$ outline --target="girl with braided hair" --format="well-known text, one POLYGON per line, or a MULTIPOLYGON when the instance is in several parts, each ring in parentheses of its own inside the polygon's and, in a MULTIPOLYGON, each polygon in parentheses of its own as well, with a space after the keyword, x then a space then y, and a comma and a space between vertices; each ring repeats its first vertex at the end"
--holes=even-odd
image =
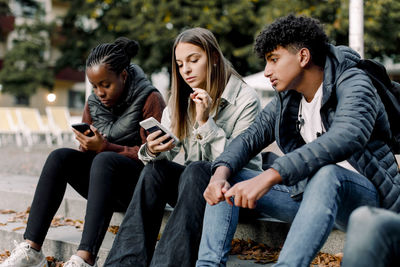
POLYGON ((53 217, 60 205, 68 183, 81 195, 87 199, 86 216, 81 241, 77 252, 63 266, 97 266, 95 260, 114 211, 125 211, 129 204, 143 164, 138 158, 138 151, 141 145, 146 142, 147 135, 144 129, 138 125, 141 120, 152 117, 160 121, 165 104, 161 95, 149 81, 140 67, 130 63, 132 57, 136 55, 139 47, 137 42, 126 38, 119 38, 113 43, 103 43, 93 49, 87 59, 86 66, 87 77, 93 87, 93 92, 89 97, 84 109, 82 121, 88 123, 94 135, 89 136, 73 129, 77 139, 80 144, 79 150, 68 148, 61 148, 54 151, 49 155, 42 171, 33 200, 26 230, 24 234, 25 241, 17 245, 8 259, 0 267, 10 267, 47 266, 47 262, 41 250, 42 245, 53 217))

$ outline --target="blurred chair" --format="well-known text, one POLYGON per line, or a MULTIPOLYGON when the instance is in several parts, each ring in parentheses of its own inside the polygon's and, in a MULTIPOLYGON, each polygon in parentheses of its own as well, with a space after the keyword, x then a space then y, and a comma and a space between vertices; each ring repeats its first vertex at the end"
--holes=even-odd
MULTIPOLYGON (((6 109, 10 110, 9 111, 11 116, 11 120, 14 125, 19 128, 19 124, 17 116, 16 109, 15 107, 10 107, 6 109)), ((21 130, 20 128, 19 130, 21 130)))
POLYGON ((35 108, 16 108, 16 113, 18 121, 19 127, 21 128, 24 138, 27 142, 28 146, 31 146, 36 143, 39 143, 40 137, 44 137, 46 142, 48 146, 52 146, 51 134, 49 128, 44 125, 41 117, 38 110, 35 108))
POLYGON ((49 127, 49 124, 47 115, 40 115, 42 122, 44 126, 45 127, 49 127))
POLYGON ((59 146, 61 146, 65 140, 66 141, 71 140, 73 135, 70 124, 70 120, 71 120, 69 111, 67 107, 57 106, 59 107, 52 107, 48 106, 46 109, 46 113, 47 115, 49 128, 56 139, 59 146))
POLYGON ((5 107, 1 107, 0 110, 0 145, 10 140, 14 139, 18 147, 22 146, 22 141, 21 132, 17 124, 13 121, 12 117, 12 113, 10 109, 10 108, 5 107))

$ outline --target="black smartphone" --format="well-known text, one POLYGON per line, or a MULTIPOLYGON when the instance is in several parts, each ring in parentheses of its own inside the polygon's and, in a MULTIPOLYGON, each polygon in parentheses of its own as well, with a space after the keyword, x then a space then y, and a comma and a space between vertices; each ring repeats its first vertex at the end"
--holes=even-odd
POLYGON ((87 130, 91 131, 85 136, 91 137, 94 136, 94 133, 90 128, 89 124, 83 122, 81 123, 72 124, 71 126, 75 129, 84 134, 87 130))

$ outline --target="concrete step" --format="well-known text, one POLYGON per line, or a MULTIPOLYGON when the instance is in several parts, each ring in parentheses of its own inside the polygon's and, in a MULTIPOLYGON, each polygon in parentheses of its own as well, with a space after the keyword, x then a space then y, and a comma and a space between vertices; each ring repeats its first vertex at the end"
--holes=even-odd
MULTIPOLYGON (((37 177, 22 175, 4 175, 0 174, 0 210, 10 209, 17 211, 24 211, 31 203, 38 179, 37 177)), ((251 239, 258 242, 265 243, 273 248, 283 244, 289 225, 268 219, 253 221, 249 223, 240 222, 234 238, 251 239)), ((81 232, 72 226, 62 226, 50 229, 43 247, 45 255, 50 255, 62 260, 68 260, 71 255, 75 253, 81 237, 81 232)), ((85 212, 86 200, 83 198, 70 187, 67 187, 66 193, 63 201, 57 214, 67 218, 83 220, 85 212)), ((0 215, 0 250, 6 249, 11 250, 12 240, 22 241, 26 224, 19 222, 9 223, 1 227, 1 223, 5 223, 11 215, 0 215)), ((342 251, 344 240, 344 233, 335 230, 330 235, 325 245, 321 251, 334 254, 342 251)), ((99 264, 102 265, 105 259, 114 239, 114 234, 108 232, 106 236, 99 254, 99 264)), ((255 266, 253 262, 240 260, 235 256, 231 256, 229 260, 228 266, 255 266)), ((123 213, 115 213, 110 225, 119 225, 122 221, 123 213)), ((161 230, 162 231, 170 213, 166 210, 161 230)))
MULTIPOLYGON (((13 210, 19 212, 25 211, 32 201, 38 178, 25 175, 4 175, 0 174, 0 210, 13 210)), ((43 251, 45 255, 52 256, 60 260, 65 261, 76 252, 80 241, 82 232, 73 226, 60 226, 50 228, 43 246, 43 251)), ((9 219, 15 217, 15 214, 0 214, 0 251, 8 250, 11 251, 13 247, 13 240, 19 242, 23 241, 23 236, 26 226, 26 222, 9 222, 9 219)), ((56 214, 67 218, 83 220, 85 212, 86 200, 79 195, 75 190, 68 186, 62 203, 56 214)), ((109 251, 115 238, 114 234, 107 232, 101 248, 98 255, 98 261, 99 267, 103 265, 109 251)), ((253 267, 257 265, 252 261, 241 260, 234 256, 230 256, 228 266, 233 267, 239 266, 246 267, 253 267)), ((124 213, 115 213, 111 221, 111 225, 119 225, 122 221, 124 213)), ((162 231, 169 216, 170 212, 166 211, 161 230, 162 231)))
MULTIPOLYGON (((81 231, 72 226, 61 226, 54 228, 50 228, 43 246, 43 253, 47 256, 52 256, 59 260, 65 261, 69 259, 69 257, 75 253, 78 247, 81 236, 81 231)), ((23 241, 23 234, 25 230, 26 224, 22 222, 7 222, 11 215, 0 214, 0 225, 7 224, 4 226, 0 226, 0 252, 7 250, 12 250, 14 240, 18 242, 23 241)), ((111 247, 115 237, 115 235, 109 232, 107 232, 101 248, 98 255, 98 265, 102 267, 111 247)), ((229 267, 255 267, 259 265, 250 260, 242 260, 232 254, 229 258, 227 265, 229 267)), ((272 266, 272 264, 267 264, 266 266, 272 266)))

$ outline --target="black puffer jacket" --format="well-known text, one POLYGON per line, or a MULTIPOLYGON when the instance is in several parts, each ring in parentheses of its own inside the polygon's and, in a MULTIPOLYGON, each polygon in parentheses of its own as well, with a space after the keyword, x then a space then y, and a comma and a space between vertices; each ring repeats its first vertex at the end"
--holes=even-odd
POLYGON ((139 123, 143 118, 143 108, 149 95, 153 92, 157 90, 146 77, 146 75, 140 67, 132 63, 127 69, 128 75, 123 95, 121 95, 120 100, 116 105, 110 108, 104 106, 94 93, 89 96, 88 100, 88 104, 93 124, 99 131, 106 135, 109 142, 126 146, 140 146, 142 142, 140 135, 140 127, 139 123))
POLYGON ((355 67, 360 58, 358 54, 347 47, 335 47, 331 46, 324 70, 323 93, 321 116, 325 128, 327 132, 312 142, 306 145, 295 127, 296 123, 301 95, 292 90, 281 93, 268 104, 249 128, 235 139, 213 163, 213 169, 221 165, 227 166, 236 174, 250 159, 275 140, 285 155, 275 160, 271 167, 278 171, 282 177, 284 185, 305 185, 306 178, 311 177, 317 170, 326 165, 346 160, 358 171, 372 181, 379 193, 382 207, 395 211, 400 213, 400 175, 394 155, 387 144, 390 134, 388 118, 383 105, 376 91, 368 77, 364 72, 355 67))

